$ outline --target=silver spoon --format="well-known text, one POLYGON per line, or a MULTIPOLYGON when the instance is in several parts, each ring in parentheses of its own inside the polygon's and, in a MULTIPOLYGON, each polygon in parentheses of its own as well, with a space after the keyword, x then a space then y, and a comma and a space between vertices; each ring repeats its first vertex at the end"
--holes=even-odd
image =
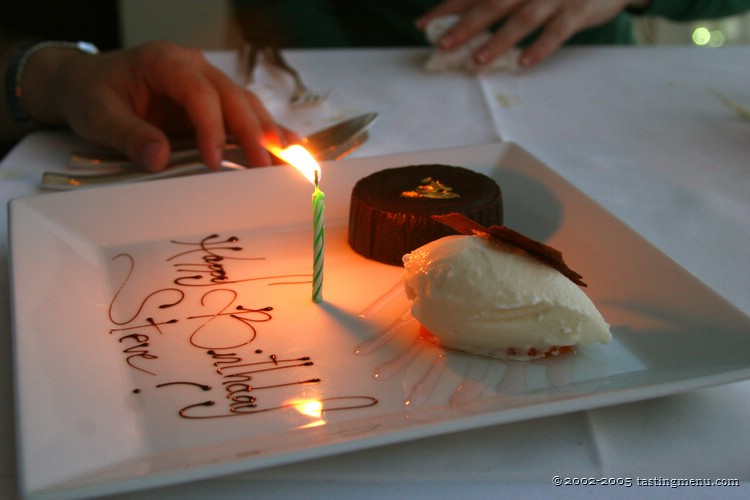
MULTIPOLYGON (((148 172, 133 168, 133 164, 128 160, 122 160, 117 171, 113 172, 81 174, 72 174, 56 172, 44 172, 41 184, 44 189, 67 190, 111 184, 161 179, 209 171, 196 151, 191 157, 183 153, 178 159, 177 163, 159 172, 148 172)), ((319 161, 337 160, 351 153, 370 137, 366 130, 377 117, 377 113, 367 113, 322 130, 300 141, 319 161)), ((221 165, 221 170, 233 170, 250 168, 244 165, 244 158, 239 146, 225 148, 224 159, 221 165)), ((86 160, 85 165, 90 168, 92 163, 102 166, 101 157, 85 157, 78 154, 78 161, 86 160)), ((109 165, 114 165, 110 160, 109 165)))

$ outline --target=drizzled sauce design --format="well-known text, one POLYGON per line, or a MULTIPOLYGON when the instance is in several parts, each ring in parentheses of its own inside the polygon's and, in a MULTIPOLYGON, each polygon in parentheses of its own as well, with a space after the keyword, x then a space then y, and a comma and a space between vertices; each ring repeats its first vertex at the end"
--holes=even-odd
POLYGON ((492 400, 497 403, 515 406, 528 399, 526 392, 534 389, 561 388, 569 385, 575 364, 581 357, 564 355, 533 361, 503 361, 447 350, 438 345, 421 331, 418 323, 411 314, 411 305, 403 291, 403 285, 400 281, 358 314, 360 319, 371 321, 387 318, 386 322, 378 321, 384 325, 375 335, 355 347, 354 354, 364 357, 378 352, 381 362, 372 371, 372 379, 381 380, 391 379, 409 370, 415 375, 413 384, 401 383, 405 391, 404 404, 407 408, 427 405, 439 387, 443 389, 451 385, 445 379, 454 379, 455 386, 448 399, 448 405, 454 407, 466 404, 471 404, 483 399, 492 400))
MULTIPOLYGON (((138 383, 131 391, 135 398, 152 391, 166 401, 179 392, 180 401, 175 408, 175 414, 185 419, 210 419, 243 416, 298 407, 306 388, 324 383, 315 373, 315 362, 310 356, 286 356, 274 353, 268 354, 260 347, 264 337, 273 335, 272 329, 267 329, 277 311, 259 291, 265 285, 310 285, 310 274, 254 274, 267 258, 249 255, 235 235, 227 238, 213 234, 194 241, 172 240, 164 244, 166 251, 138 251, 118 253, 111 258, 111 273, 117 284, 107 311, 111 327, 108 333, 116 343, 127 366, 136 372, 138 383), (190 376, 174 378, 181 365, 190 376), (164 282, 154 287, 154 277, 164 277, 164 282), (300 398, 287 397, 296 389, 300 390, 300 398)), ((377 404, 377 399, 369 396, 328 395, 315 399, 321 412, 369 407, 377 404)))

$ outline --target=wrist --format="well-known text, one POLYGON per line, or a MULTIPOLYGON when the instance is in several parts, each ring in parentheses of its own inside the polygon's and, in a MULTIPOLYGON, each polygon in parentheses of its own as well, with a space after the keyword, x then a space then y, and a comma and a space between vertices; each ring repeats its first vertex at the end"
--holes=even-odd
POLYGON ((5 92, 8 107, 15 121, 20 124, 36 122, 48 124, 60 124, 61 117, 58 116, 52 101, 62 65, 70 58, 99 52, 94 45, 84 42, 64 42, 48 41, 27 46, 18 51, 8 68, 5 84, 5 92))

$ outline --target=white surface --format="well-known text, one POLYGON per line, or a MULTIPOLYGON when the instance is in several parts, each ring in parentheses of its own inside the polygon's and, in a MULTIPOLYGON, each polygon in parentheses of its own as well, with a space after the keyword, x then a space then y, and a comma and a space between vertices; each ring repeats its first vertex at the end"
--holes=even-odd
POLYGON ((23 476, 27 493, 52 497, 88 495, 207 477, 462 430, 658 396, 750 377, 750 321, 514 144, 501 144, 368 158, 324 164, 327 216, 325 302, 319 306, 310 301, 310 283, 271 287, 268 283, 309 281, 311 246, 308 186, 295 170, 278 168, 24 198, 11 203, 11 241, 18 395, 23 476), (566 259, 591 281, 589 293, 613 326, 615 338, 611 345, 580 348, 579 354, 526 363, 497 361, 445 352, 426 341, 413 348, 419 325, 411 319, 386 341, 387 328, 410 308, 401 292, 360 321, 358 315, 401 280, 401 268, 374 263, 355 254, 346 243, 348 198, 355 181, 382 168, 439 162, 464 165, 493 177, 506 190, 505 210, 517 228, 565 250, 566 259), (252 370, 254 391, 236 390, 237 394, 257 397, 257 407, 241 407, 242 416, 232 415, 224 384, 240 382, 233 375, 252 370), (334 406, 369 405, 365 408, 306 415, 289 406, 300 400, 327 401, 334 406), (212 283, 209 276, 193 278, 204 258, 217 256, 227 279, 212 283), (179 408, 212 400, 216 407, 187 410, 190 415, 223 417, 198 421, 179 418, 179 408), (157 385, 179 381, 209 384, 209 392, 191 386, 166 389, 157 385), (133 357, 123 349, 145 342, 150 358, 133 357), (226 316, 239 305, 255 309, 272 305, 270 315, 241 312, 226 316), (285 375, 253 370, 281 366, 285 375), (300 356, 311 357, 313 367, 300 367, 300 356), (210 210, 194 207, 197 193, 210 210), (514 194, 533 184, 537 193, 514 194), (260 390, 264 386, 286 383, 293 386, 260 390), (315 376, 321 382, 296 384, 315 376), (643 288, 644 279, 660 285, 643 288), (158 304, 180 302, 164 310, 158 304), (265 190, 247 197, 260 184, 265 190), (162 326, 149 328, 147 318, 162 326), (218 376, 212 362, 225 370, 218 376), (225 357, 211 356, 211 348, 225 357))
MULTIPOLYGON (((289 55, 310 84, 333 89, 325 113, 351 115, 371 109, 381 115, 371 132, 371 140, 356 153, 359 157, 485 143, 500 137, 518 142, 744 311, 750 313, 750 244, 750 175, 747 166, 750 124, 704 88, 716 89, 747 109, 750 98, 747 82, 748 47, 709 50, 682 48, 637 49, 614 48, 566 49, 544 66, 513 79, 500 75, 478 79, 464 75, 425 75, 420 69, 428 52, 413 50, 296 52, 289 55)), ((252 494, 281 497, 380 496, 384 490, 402 498, 495 497, 499 491, 598 497, 637 493, 653 497, 674 494, 740 497, 746 488, 551 487, 552 475, 660 478, 736 478, 750 482, 746 423, 750 408, 750 383, 743 382, 658 399, 492 427, 238 475, 224 479, 155 490, 131 497, 181 496, 204 492, 235 499, 252 494)), ((0 192, 4 200, 35 192, 41 170, 63 167, 69 150, 81 145, 62 132, 31 135, 2 162, 0 192)), ((12 497, 16 491, 14 435, 11 404, 0 411, 1 492, 12 497)), ((9 327, 5 319, 0 392, 3 401, 11 400, 9 327)), ((216 54, 216 63, 231 71, 233 56, 216 54)), ((0 291, 2 318, 9 318, 6 287, 0 291)), ((303 124, 307 116, 295 116, 303 124)))

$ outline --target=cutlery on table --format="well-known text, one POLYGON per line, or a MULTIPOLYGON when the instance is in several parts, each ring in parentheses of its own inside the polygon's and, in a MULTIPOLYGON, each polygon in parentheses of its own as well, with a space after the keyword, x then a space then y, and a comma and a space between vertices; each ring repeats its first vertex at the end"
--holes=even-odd
POLYGON ((327 99, 330 91, 315 92, 309 89, 304 83, 298 71, 286 61, 280 50, 276 47, 263 47, 263 53, 265 58, 269 63, 286 72, 293 78, 295 87, 290 98, 290 104, 293 106, 305 106, 317 104, 327 99))
MULTIPOLYGON (((208 170, 196 149, 174 151, 170 156, 167 168, 159 172, 147 172, 125 157, 118 154, 94 154, 82 152, 74 152, 70 157, 69 166, 81 169, 107 168, 108 172, 100 173, 71 174, 56 172, 45 172, 42 177, 42 187, 47 189, 66 190, 116 183, 143 181, 175 177, 208 170)), ((377 119, 377 113, 368 113, 344 121, 309 135, 299 141, 318 161, 327 161, 341 159, 356 149, 369 138, 367 128, 377 119)), ((235 144, 227 144, 224 151, 224 160, 221 165, 221 170, 246 169, 241 148, 235 144)))
POLYGON ((240 57, 243 68, 243 76, 245 85, 254 82, 254 72, 261 53, 266 62, 291 76, 294 82, 294 88, 290 97, 289 101, 292 106, 311 106, 325 101, 330 93, 328 90, 319 92, 312 91, 307 87, 298 71, 290 64, 287 61, 278 47, 268 46, 258 46, 247 42, 242 45, 240 52, 240 57))

